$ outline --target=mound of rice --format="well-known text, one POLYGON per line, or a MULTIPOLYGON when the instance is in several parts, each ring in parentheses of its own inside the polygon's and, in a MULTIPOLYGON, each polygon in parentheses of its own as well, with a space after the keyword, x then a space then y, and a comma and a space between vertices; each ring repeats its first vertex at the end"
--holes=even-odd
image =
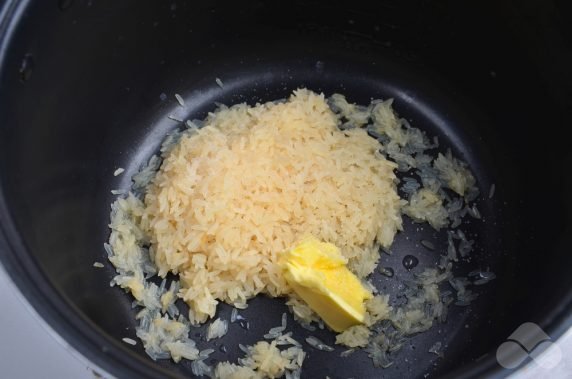
POLYGON ((173 271, 181 277, 181 296, 190 306, 190 322, 202 322, 214 315, 219 299, 243 308, 248 299, 260 293, 279 296, 291 293, 278 266, 278 255, 307 234, 337 245, 349 260, 351 269, 362 278, 373 271, 379 258, 379 246, 390 247, 397 230, 401 228, 400 199, 396 191, 395 163, 388 161, 379 152, 380 144, 363 129, 339 130, 337 117, 322 96, 307 90, 297 90, 287 102, 262 104, 252 107, 243 104, 221 109, 209 115, 201 129, 192 129, 181 135, 178 143, 174 144, 147 190, 144 200, 145 208, 141 217, 141 227, 150 238, 151 246, 150 252, 161 276, 173 271))
MULTIPOLYGON (((376 296, 366 302, 365 324, 354 326, 336 336, 336 344, 351 348, 339 354, 342 359, 363 348, 376 367, 388 368, 394 355, 410 336, 426 331, 437 322, 446 322, 449 305, 467 306, 479 295, 469 287, 485 284, 496 277, 491 271, 474 270, 465 277, 454 277, 451 263, 467 257, 476 243, 459 228, 465 215, 482 219, 475 202, 480 192, 466 163, 454 157, 450 150, 443 154, 435 150, 440 144, 396 114, 390 100, 372 100, 368 107, 349 103, 343 95, 335 94, 325 101, 323 96, 307 90, 297 90, 289 100, 250 107, 244 104, 229 108, 221 106, 204 121, 187 121, 188 130, 171 132, 162 143, 160 156, 154 155, 143 169, 133 177, 132 189, 111 191, 120 196, 112 205, 109 242, 103 245, 117 273, 110 285, 119 285, 134 296, 133 306, 138 308, 136 334, 151 359, 190 360, 193 375, 220 378, 273 378, 300 379, 305 352, 287 329, 285 313, 279 326, 270 329, 254 346, 239 346, 245 356, 236 363, 221 362, 211 367, 206 361, 215 349, 202 349, 189 335, 190 327, 213 316, 219 300, 235 305, 229 322, 221 318, 211 319, 203 340, 223 339, 231 324, 239 319, 237 308, 246 308, 246 301, 260 292, 275 296, 288 295, 287 304, 295 320, 310 332, 325 325, 309 306, 289 290, 279 271, 278 255, 307 234, 337 245, 349 260, 350 268, 376 296), (447 245, 436 268, 427 268, 404 283, 404 301, 392 302, 364 278, 377 266, 379 246, 388 248, 401 224, 401 214, 447 232, 447 245), (176 302, 181 297, 190 305, 189 320, 180 314, 176 302), (395 170, 400 171, 403 201, 397 196, 395 170), (179 278, 165 279, 168 272, 179 274, 179 278), (452 290, 441 291, 448 284, 452 290), (156 281, 156 273, 164 278, 156 281)), ((330 352, 336 350, 312 335, 304 339, 314 349, 330 352)), ((429 251, 436 248, 430 241, 420 241, 429 251)), ((428 351, 442 355, 438 342, 428 351)), ((124 343, 134 344, 133 338, 123 338, 124 343)))

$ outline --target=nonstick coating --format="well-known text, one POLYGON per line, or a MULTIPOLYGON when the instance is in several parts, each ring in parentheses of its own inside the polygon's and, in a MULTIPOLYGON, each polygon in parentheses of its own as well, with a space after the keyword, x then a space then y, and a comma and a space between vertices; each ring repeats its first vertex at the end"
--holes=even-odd
MULTIPOLYGON (((523 321, 537 322, 555 338, 570 324, 572 276, 568 274, 572 260, 564 237, 570 230, 570 180, 566 174, 572 162, 565 140, 557 137, 569 112, 569 76, 562 76, 565 67, 543 59, 535 52, 547 32, 521 24, 529 8, 496 1, 493 13, 488 2, 438 2, 422 1, 329 3, 293 1, 281 5, 252 2, 120 2, 110 1, 7 2, 4 13, 19 22, 2 23, 3 47, 0 86, 0 257, 19 287, 44 318, 77 349, 108 371, 122 377, 190 376, 189 363, 151 362, 140 345, 126 346, 120 338, 134 336, 135 320, 130 298, 121 289, 108 287, 114 272, 106 260, 103 245, 109 234, 107 226, 113 189, 129 187, 130 178, 157 149, 165 135, 181 125, 167 118, 170 114, 182 119, 202 118, 219 103, 263 102, 287 97, 296 88, 305 87, 329 95, 338 91, 354 102, 366 104, 373 98, 395 98, 394 108, 414 126, 439 137, 442 152, 450 147, 456 155, 469 163, 482 194, 477 204, 485 220, 465 223, 461 227, 477 244, 470 260, 457 265, 453 273, 461 276, 474 269, 492 269, 499 278, 477 290, 479 298, 468 307, 452 306, 447 322, 411 339, 394 357, 395 364, 386 370, 375 369, 363 351, 343 359, 336 353, 319 352, 306 345, 309 358, 304 364, 303 378, 347 378, 500 375, 509 374, 494 363, 495 348, 523 321), (427 352, 437 340, 444 345, 444 359, 427 352), (184 110, 174 99, 175 92, 185 97, 184 110), (117 166, 127 169, 123 176, 112 176, 117 166), (492 183, 498 188, 492 200, 487 197, 492 183), (104 269, 92 268, 93 261, 107 262, 104 269), (222 89, 214 82, 217 77, 225 83, 222 89)), ((393 279, 375 273, 373 280, 380 290, 399 302, 404 282, 438 261, 438 254, 419 245, 421 238, 433 241, 441 252, 446 248, 445 233, 407 222, 404 231, 398 235, 390 255, 382 255, 382 264, 396 270, 393 279), (409 273, 400 263, 407 253, 418 257, 421 263, 409 273)), ((258 297, 242 313, 250 322, 249 331, 234 324, 225 338, 213 344, 199 340, 199 347, 215 346, 214 360, 237 360, 239 343, 252 344, 279 321, 286 308, 281 300, 258 297), (223 343, 229 353, 218 350, 223 343)), ((321 330, 311 333, 295 325, 289 315, 289 326, 299 341, 312 334, 333 345, 333 333, 321 330)), ((559 63, 569 58, 564 43, 547 48, 559 63)), ((542 6, 531 13, 543 21, 557 16, 542 6)), ((221 305, 218 316, 229 319, 230 307, 221 305)), ((192 329, 193 338, 204 329, 192 329)))

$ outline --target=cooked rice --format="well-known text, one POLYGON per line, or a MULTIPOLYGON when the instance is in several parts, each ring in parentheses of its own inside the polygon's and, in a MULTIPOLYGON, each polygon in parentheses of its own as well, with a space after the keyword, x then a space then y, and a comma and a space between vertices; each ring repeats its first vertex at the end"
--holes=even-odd
POLYGON ((240 359, 238 365, 227 362, 222 362, 218 363, 214 371, 214 377, 222 379, 278 378, 285 375, 288 378, 299 378, 301 369, 306 355, 298 342, 290 338, 292 343, 280 344, 279 339, 269 342, 265 341, 261 341, 252 346, 244 346, 239 344, 239 348, 244 352, 246 356, 240 359), (293 345, 286 348, 285 345, 293 345))
POLYGON ((344 358, 348 357, 353 354, 356 350, 357 349, 346 349, 348 350, 344 350, 341 354, 340 352, 340 357, 344 358))
POLYGON ((429 349, 428 352, 436 355, 439 357, 443 357, 443 354, 441 350, 442 348, 442 344, 440 341, 436 341, 429 349))
POLYGON ((173 115, 169 115, 168 118, 172 120, 177 122, 182 123, 183 121, 182 119, 178 117, 173 115))
POLYGON ((182 283, 182 296, 192 309, 190 322, 202 322, 214 315, 219 300, 240 306, 259 293, 278 296, 290 293, 278 263, 278 256, 304 235, 311 234, 322 240, 336 244, 350 261, 350 267, 361 277, 373 272, 379 257, 377 244, 390 247, 396 232, 401 226, 400 203, 395 186, 394 164, 377 154, 380 145, 361 129, 340 131, 337 126, 337 119, 322 96, 306 90, 299 90, 285 103, 269 103, 252 107, 243 104, 219 110, 209 116, 204 127, 192 134, 185 133, 167 156, 147 191, 142 226, 151 238, 155 262, 162 277, 169 272, 179 273, 182 283))
POLYGON ((423 246, 427 249, 433 251, 435 250, 435 246, 431 241, 425 240, 421 240, 420 243, 423 246))
POLYGON ((464 196, 468 189, 472 188, 475 184, 476 180, 463 162, 460 161, 453 157, 450 149, 445 156, 439 153, 437 158, 434 162, 434 166, 440 177, 448 187, 459 195, 464 196))
POLYGON ((318 350, 330 352, 335 350, 333 347, 326 344, 315 336, 310 336, 306 338, 306 341, 309 345, 318 350))
POLYGON ((378 295, 365 302, 366 308, 366 317, 365 322, 367 326, 371 326, 379 322, 388 318, 393 308, 389 305, 389 295, 378 295))
POLYGON ((249 367, 242 366, 230 363, 231 362, 220 362, 216 367, 214 373, 214 378, 229 379, 255 379, 259 377, 255 370, 249 367))
MULTIPOLYGON (((230 319, 248 330, 249 322, 238 314, 237 308, 246 308, 248 298, 262 292, 273 296, 290 294, 287 304, 296 321, 309 331, 324 327, 322 321, 307 305, 288 289, 277 268, 277 255, 303 234, 309 233, 339 246, 356 274, 365 278, 377 265, 379 245, 387 250, 401 225, 400 210, 418 222, 427 222, 436 229, 458 227, 466 214, 481 219, 476 204, 468 205, 479 195, 475 180, 465 163, 452 156, 451 152, 434 158, 425 151, 439 147, 436 137, 431 143, 424 133, 396 115, 392 108, 392 100, 371 102, 367 107, 349 103, 341 94, 328 99, 330 109, 322 96, 306 90, 299 90, 288 100, 249 107, 243 104, 229 108, 222 105, 204 121, 186 121, 187 130, 171 132, 161 146, 161 156, 154 155, 133 179, 132 192, 112 204, 110 241, 104 247, 118 274, 111 283, 131 292, 135 299, 134 306, 144 307, 137 315, 140 324, 136 331, 148 355, 154 359, 191 360, 192 373, 218 378, 251 378, 284 376, 288 379, 299 379, 305 352, 287 329, 285 313, 280 325, 270 329, 262 341, 252 346, 239 346, 246 355, 238 365, 223 361, 213 368, 205 362, 214 349, 199 351, 189 335, 190 324, 179 312, 175 302, 181 296, 190 304, 189 320, 195 323, 214 315, 218 299, 234 304, 230 319), (405 177, 400 188, 409 200, 400 200, 396 193, 394 168, 419 178, 405 177), (179 275, 182 282, 163 280, 160 286, 147 281, 158 272, 164 277, 169 271, 179 275)), ((402 347, 406 337, 427 330, 437 321, 445 322, 449 303, 464 307, 478 296, 467 287, 483 285, 496 277, 491 271, 472 271, 468 278, 453 278, 450 263, 471 253, 474 243, 461 230, 449 231, 447 253, 440 258, 439 269, 426 269, 407 285, 404 304, 390 308, 387 295, 378 295, 368 301, 365 325, 350 328, 336 337, 336 343, 352 347, 340 355, 347 356, 363 346, 377 368, 392 365, 390 355, 402 347), (447 280, 456 293, 439 288, 447 280)), ((208 325, 206 339, 220 338, 227 332, 229 323, 217 318, 208 325)), ((331 351, 335 349, 311 335, 305 341, 318 350, 331 351)), ((436 247, 428 241, 420 241, 428 249, 436 247)), ((494 183, 489 190, 489 199, 494 195, 494 183)), ((125 343, 136 342, 125 337, 125 343)))
POLYGON ((359 347, 363 347, 367 346, 371 332, 369 328, 365 326, 361 325, 357 325, 349 328, 344 331, 336 336, 336 344, 341 344, 347 346, 351 348, 359 347))
POLYGON ((492 199, 495 193, 496 187, 495 183, 491 184, 489 191, 488 198, 491 199, 492 199))
POLYGON ((417 222, 427 222, 434 228, 438 230, 448 225, 448 212, 443 206, 441 197, 435 192, 427 188, 422 188, 411 196, 408 203, 403 208, 403 212, 417 222))
POLYGON ((185 103, 183 97, 178 94, 176 94, 174 95, 177 101, 181 107, 185 107, 185 103))
POLYGON ((228 329, 228 321, 219 318, 210 323, 210 324, 207 329, 206 341, 210 341, 212 339, 219 338, 223 336, 227 333, 228 329))

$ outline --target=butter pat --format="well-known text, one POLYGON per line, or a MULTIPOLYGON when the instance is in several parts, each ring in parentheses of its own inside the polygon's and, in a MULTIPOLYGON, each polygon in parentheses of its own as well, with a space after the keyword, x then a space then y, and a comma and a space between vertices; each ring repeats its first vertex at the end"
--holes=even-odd
POLYGON ((338 248, 332 244, 322 242, 313 237, 308 237, 289 251, 284 253, 282 259, 285 278, 294 291, 319 315, 330 328, 337 332, 341 332, 350 327, 364 322, 365 312, 364 301, 371 298, 372 294, 365 288, 357 277, 346 267, 347 261, 341 254, 338 248))

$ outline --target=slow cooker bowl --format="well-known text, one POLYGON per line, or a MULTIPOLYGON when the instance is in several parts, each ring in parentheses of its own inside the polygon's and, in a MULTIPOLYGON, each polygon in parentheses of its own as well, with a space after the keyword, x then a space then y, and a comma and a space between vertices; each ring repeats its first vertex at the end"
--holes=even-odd
MULTIPOLYGON (((565 21, 565 3, 553 1, 416 1, 340 2, 296 1, 285 3, 210 1, 147 2, 100 0, 52 1, 5 1, 0 14, 0 259, 19 289, 47 323, 96 365, 119 377, 189 377, 191 365, 149 360, 140 344, 133 348, 120 340, 134 335, 134 313, 129 296, 110 284, 113 268, 95 269, 92 262, 104 262, 112 188, 128 188, 130 177, 156 151, 166 133, 181 126, 166 116, 201 118, 216 107, 215 103, 260 102, 284 98, 296 88, 305 87, 330 95, 336 91, 361 104, 373 98, 395 98, 396 110, 418 127, 436 135, 471 165, 479 181, 485 223, 467 227, 479 232, 478 249, 468 267, 492 268, 497 277, 470 307, 453 310, 449 321, 416 338, 395 357, 395 364, 384 371, 373 368, 365 353, 349 363, 322 352, 312 351, 302 376, 359 377, 424 377, 501 377, 511 373, 497 364, 494 351, 522 322, 535 322, 555 340, 572 324, 572 276, 568 275, 572 259, 569 253, 571 178, 567 174, 572 158, 565 133, 572 112, 570 28, 565 21), (425 352, 437 340, 445 341, 445 354, 442 359, 425 352), (173 96, 177 92, 186 99, 186 109, 180 108, 173 96), (123 176, 112 176, 117 166, 127 169, 123 176), (497 190, 491 200, 487 196, 492 183, 497 190)), ((254 343, 256 330, 267 330, 286 307, 278 301, 257 297, 246 312, 260 320, 254 331, 237 331, 229 338, 232 343, 254 343), (275 317, 267 320, 259 316, 261 309, 275 317)), ((214 358, 234 360, 238 353, 216 352, 214 358)), ((409 246, 405 238, 398 238, 395 251, 405 251, 409 246)), ((396 268, 402 256, 383 257, 396 268)), ((399 293, 398 285, 386 285, 391 294, 399 293)), ((421 258, 424 264, 435 258, 421 258)))

